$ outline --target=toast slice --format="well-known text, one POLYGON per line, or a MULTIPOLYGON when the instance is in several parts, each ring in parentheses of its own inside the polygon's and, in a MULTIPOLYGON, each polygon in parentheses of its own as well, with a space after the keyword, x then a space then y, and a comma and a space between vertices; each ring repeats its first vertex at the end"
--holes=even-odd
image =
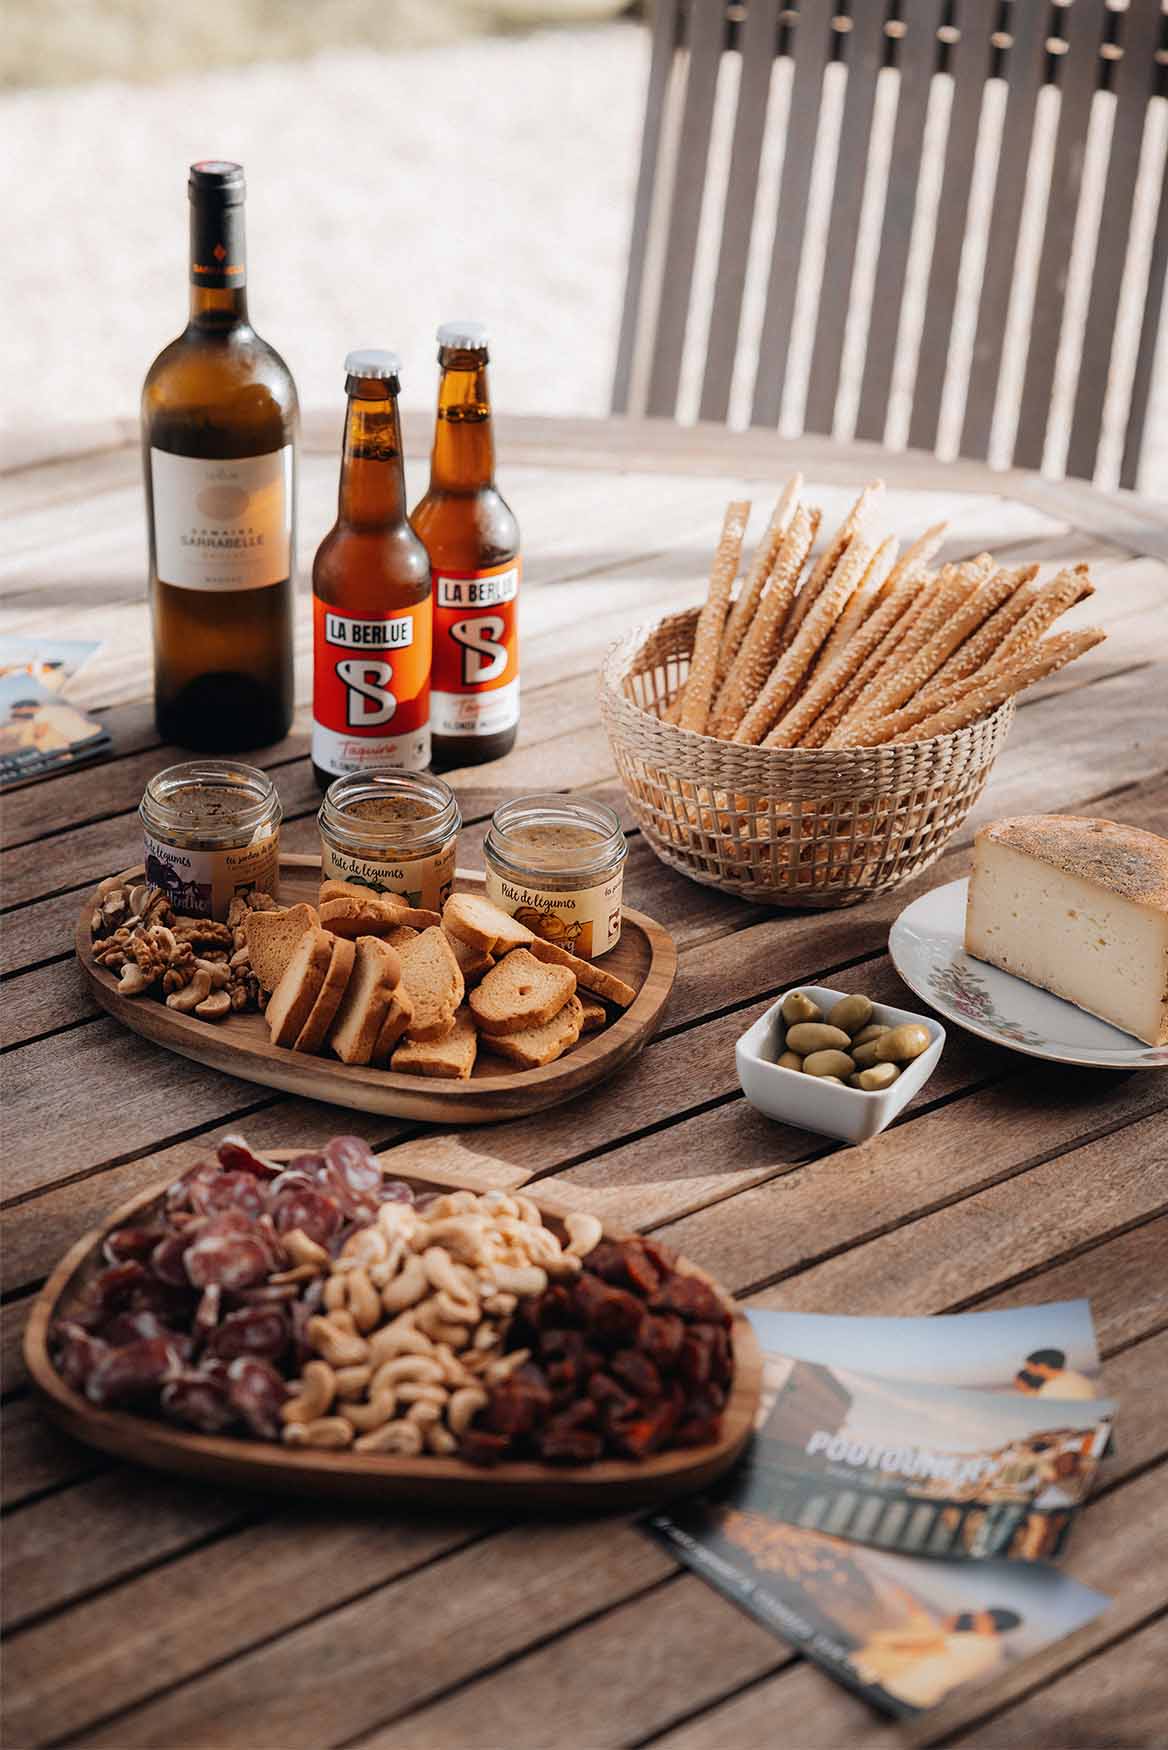
POLYGON ((355 944, 338 937, 333 937, 330 961, 320 992, 293 1046, 294 1051, 315 1054, 323 1050, 327 1035, 345 993, 355 962, 355 944))
POLYGON ((392 994, 388 1009, 377 1039, 371 1060, 374 1067, 386 1067, 394 1050, 406 1033, 413 1018, 413 1004, 403 985, 399 985, 392 994))
POLYGON ((468 989, 477 982, 496 962, 492 955, 466 942, 459 937, 445 932, 468 989))
POLYGON ((322 899, 320 908, 322 925, 337 934, 353 939, 362 934, 384 935, 392 929, 405 925, 419 930, 440 924, 439 913, 411 908, 396 896, 367 893, 359 896, 351 893, 322 899))
POLYGON ((582 1034, 589 1034, 602 1029, 607 1023, 608 1017, 607 1012, 601 1003, 593 998, 581 998, 582 1018, 581 1030, 582 1034))
POLYGON ((594 963, 575 956, 556 945, 536 936, 530 945, 530 952, 540 961, 569 969, 574 973, 579 987, 590 991, 626 1009, 635 999, 637 993, 635 989, 614 975, 598 967, 594 963))
POLYGON ((476 1022, 483 1033, 493 1037, 502 1036, 541 1026, 557 1015, 575 993, 577 979, 569 969, 543 963, 524 947, 510 953, 489 972, 472 992, 469 1001, 476 1022))
POLYGON ((502 1036, 483 1036, 484 1047, 525 1069, 534 1069, 554 1061, 579 1040, 583 1022, 583 1005, 574 994, 552 1019, 540 1025, 502 1036))
POLYGON ((528 946, 534 938, 532 932, 481 894, 455 893, 447 900, 443 909, 442 921, 447 933, 484 952, 498 957, 517 947, 528 946))
POLYGON ((401 979, 401 964, 396 951, 374 936, 362 935, 355 942, 355 964, 345 992, 328 1035, 328 1044, 342 1061, 349 1064, 368 1064, 371 1060, 394 993, 401 979))
POLYGON ((413 1041, 431 1042, 443 1039, 452 1029, 456 1013, 465 993, 463 975, 446 934, 439 927, 429 927, 400 949, 403 984, 414 1009, 409 1031, 413 1041))
POLYGON ((405 943, 413 939, 420 933, 419 929, 406 925, 398 925, 393 926, 382 934, 381 939, 396 949, 400 949, 405 943))
POLYGON ((272 1044, 291 1048, 308 1019, 326 978, 332 954, 332 938, 320 927, 314 925, 303 931, 290 956, 266 1009, 266 1015, 272 1044))
POLYGON ((416 1075, 462 1079, 470 1077, 476 1058, 478 1043, 477 1033, 469 1012, 465 1006, 457 1011, 450 1031, 441 1040, 426 1042, 408 1038, 392 1053, 391 1066, 393 1070, 416 1075))
POLYGON ((251 967, 263 990, 273 993, 304 931, 320 923, 316 909, 307 903, 300 903, 287 908, 268 911, 248 911, 242 925, 251 967))

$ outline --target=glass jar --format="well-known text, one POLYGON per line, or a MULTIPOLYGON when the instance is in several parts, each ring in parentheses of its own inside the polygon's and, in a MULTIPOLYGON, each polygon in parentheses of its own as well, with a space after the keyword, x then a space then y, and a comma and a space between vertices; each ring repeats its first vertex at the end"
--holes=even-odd
POLYGON ((403 895, 412 906, 438 911, 452 890, 457 839, 462 822, 458 803, 449 785, 432 774, 386 768, 346 774, 329 785, 317 817, 322 847, 322 879, 341 879, 372 890, 403 895))
POLYGON ((505 803, 496 810, 484 843, 487 897, 540 936, 583 958, 596 958, 613 948, 620 938, 623 871, 628 847, 617 814, 604 803, 552 794, 529 796, 505 803))
POLYGON ((228 760, 204 759, 168 767, 148 780, 139 809, 143 832, 146 883, 164 892, 177 913, 225 921, 231 899, 254 889, 278 898, 281 806, 273 780, 258 768, 228 760))

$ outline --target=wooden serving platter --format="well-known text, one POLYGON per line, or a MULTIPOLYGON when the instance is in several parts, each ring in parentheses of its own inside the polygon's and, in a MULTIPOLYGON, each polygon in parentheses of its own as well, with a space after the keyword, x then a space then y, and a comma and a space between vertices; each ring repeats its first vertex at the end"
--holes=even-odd
MULTIPOLYGON (((258 1490, 363 1500, 412 1499, 434 1508, 464 1506, 498 1512, 628 1510, 706 1489, 738 1460, 750 1436, 760 1403, 763 1359, 752 1326, 739 1310, 731 1327, 736 1375, 717 1443, 665 1452, 640 1461, 608 1460, 577 1467, 555 1467, 533 1461, 507 1462, 487 1470, 456 1459, 429 1456, 410 1458, 339 1451, 311 1451, 243 1438, 201 1435, 144 1415, 96 1407, 64 1382, 49 1357, 49 1332, 91 1275, 103 1268, 102 1240, 113 1229, 141 1222, 164 1197, 169 1181, 144 1191, 115 1210, 104 1227, 90 1231, 70 1249, 38 1295, 24 1334, 24 1354, 29 1373, 51 1418, 70 1436, 122 1459, 212 1483, 225 1483, 258 1490)), ((391 1157, 382 1168, 422 1190, 481 1189, 455 1174, 400 1172, 391 1157)), ((532 1199, 554 1227, 566 1212, 563 1206, 535 1195, 532 1199)), ((279 1162, 302 1150, 270 1150, 266 1157, 279 1162)), ((683 1258, 678 1269, 711 1279, 683 1258)), ((606 1236, 619 1240, 630 1236, 606 1225, 606 1236)))
MULTIPOLYGON (((651 918, 629 907, 622 910, 622 938, 601 964, 638 991, 634 1002, 623 1013, 608 1005, 611 1018, 605 1029, 585 1037, 560 1060, 533 1070, 520 1070, 481 1053, 470 1080, 428 1078, 341 1063, 331 1056, 312 1056, 272 1045, 262 1013, 235 1014, 216 1024, 178 1013, 152 997, 130 998, 117 992, 117 978, 94 961, 92 927, 93 898, 82 907, 76 930, 76 954, 99 1004, 141 1036, 218 1070, 298 1096, 346 1107, 447 1125, 489 1123, 525 1116, 565 1101, 603 1081, 643 1049, 659 1023, 676 975, 677 955, 671 936, 651 918)), ((285 853, 280 859, 280 903, 317 902, 320 879, 320 857, 285 853)), ((483 875, 459 870, 455 889, 482 893, 483 875)), ((140 866, 119 877, 129 883, 145 880, 140 866)))

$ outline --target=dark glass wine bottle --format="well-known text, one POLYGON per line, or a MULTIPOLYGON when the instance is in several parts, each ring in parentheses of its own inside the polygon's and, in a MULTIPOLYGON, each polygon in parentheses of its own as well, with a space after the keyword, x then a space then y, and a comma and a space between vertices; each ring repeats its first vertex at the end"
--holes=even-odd
POLYGON ((207 160, 189 170, 191 315, 185 331, 159 354, 146 377, 142 399, 142 430, 149 538, 150 586, 154 639, 156 720, 162 739, 201 751, 232 752, 272 743, 288 733, 293 711, 292 621, 294 581, 296 390, 284 360, 253 330, 247 314, 243 170, 236 164, 207 160))

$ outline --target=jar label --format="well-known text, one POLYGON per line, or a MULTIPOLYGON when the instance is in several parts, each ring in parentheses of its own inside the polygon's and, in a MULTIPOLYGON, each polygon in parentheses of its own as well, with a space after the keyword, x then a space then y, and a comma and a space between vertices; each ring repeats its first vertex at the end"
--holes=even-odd
POLYGON ((456 838, 452 838, 438 850, 415 860, 396 861, 387 856, 381 859, 357 856, 333 848, 322 835, 322 880, 331 878, 348 881, 377 893, 390 892, 406 898, 412 907, 439 911, 452 891, 455 867, 456 838))
POLYGON ((206 850, 175 846, 144 832, 144 860, 146 883, 165 893, 175 913, 225 921, 231 899, 255 889, 279 898, 279 828, 265 827, 247 845, 206 850))
POLYGON ((430 673, 432 642, 432 608, 430 598, 390 614, 357 617, 338 610, 314 595, 314 674, 312 758, 317 766, 337 776, 387 764, 409 770, 425 770, 430 760, 430 673))
POLYGON ((161 581, 176 587, 210 591, 234 591, 270 586, 289 578, 292 568, 293 446, 289 445, 264 455, 230 459, 193 458, 151 448, 150 459, 157 574, 161 581))
POLYGON ((623 869, 598 885, 578 890, 556 892, 542 889, 501 876, 488 863, 485 873, 486 897, 542 938, 582 958, 597 958, 614 947, 620 938, 623 869))
POLYGON ((512 728, 519 720, 518 631, 518 595, 522 561, 517 557, 501 565, 469 572, 434 571, 434 638, 432 716, 434 732, 449 736, 485 736, 512 728))

